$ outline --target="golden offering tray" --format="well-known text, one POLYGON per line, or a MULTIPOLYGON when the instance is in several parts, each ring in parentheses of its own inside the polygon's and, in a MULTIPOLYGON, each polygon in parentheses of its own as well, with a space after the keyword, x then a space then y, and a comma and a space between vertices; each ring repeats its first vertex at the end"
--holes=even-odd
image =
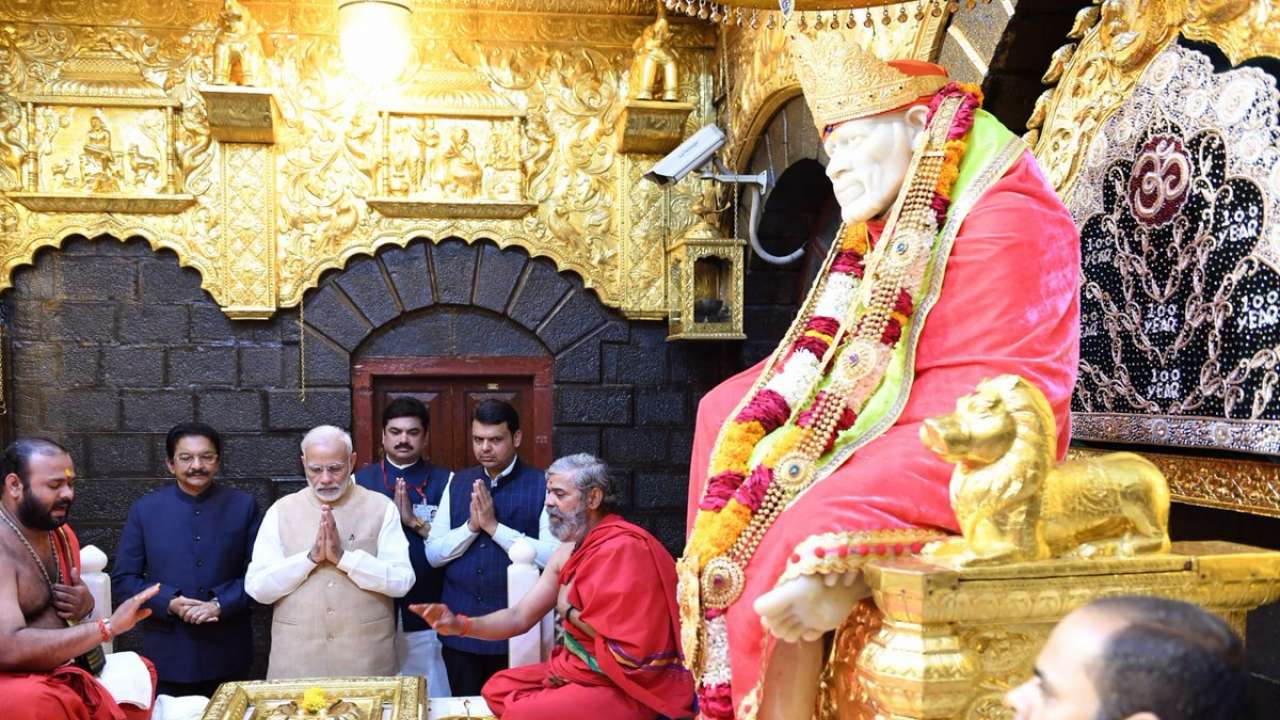
POLYGON ((203 716, 203 720, 283 720, 290 718, 325 720, 425 720, 427 708, 426 682, 420 677, 393 677, 352 677, 241 681, 225 683, 215 692, 203 716), (310 714, 301 707, 304 693, 311 688, 322 688, 331 704, 327 708, 310 714))

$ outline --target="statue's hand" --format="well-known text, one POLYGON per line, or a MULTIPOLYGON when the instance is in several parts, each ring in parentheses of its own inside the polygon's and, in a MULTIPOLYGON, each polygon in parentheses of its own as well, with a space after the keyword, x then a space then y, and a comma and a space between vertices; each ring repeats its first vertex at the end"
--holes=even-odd
POLYGON ((766 628, 774 635, 785 642, 810 641, 819 639, 824 633, 836 629, 845 619, 858 601, 870 595, 869 589, 863 581, 859 569, 843 573, 817 576, 808 575, 788 580, 758 598, 752 606, 761 617, 766 628))

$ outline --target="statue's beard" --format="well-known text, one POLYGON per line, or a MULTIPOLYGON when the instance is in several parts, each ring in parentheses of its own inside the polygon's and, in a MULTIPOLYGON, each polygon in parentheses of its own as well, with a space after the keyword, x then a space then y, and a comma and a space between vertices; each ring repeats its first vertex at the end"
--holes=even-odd
POLYGON ((578 511, 568 514, 564 514, 553 508, 547 510, 551 533, 562 542, 576 542, 582 539, 585 535, 587 523, 587 512, 585 507, 580 507, 578 511))
POLYGON ((68 515, 64 514, 61 519, 55 519, 52 515, 53 509, 63 509, 69 512, 70 502, 64 503, 56 503, 48 507, 41 507, 31 493, 25 493, 17 508, 17 517, 24 526, 43 531, 52 531, 66 524, 68 515))

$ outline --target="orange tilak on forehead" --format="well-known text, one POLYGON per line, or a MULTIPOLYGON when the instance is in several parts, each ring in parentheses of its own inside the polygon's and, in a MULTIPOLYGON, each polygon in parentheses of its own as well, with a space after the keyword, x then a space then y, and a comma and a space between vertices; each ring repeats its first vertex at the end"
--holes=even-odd
POLYGON ((64 475, 66 479, 71 479, 75 476, 73 470, 69 468, 64 468, 64 475))

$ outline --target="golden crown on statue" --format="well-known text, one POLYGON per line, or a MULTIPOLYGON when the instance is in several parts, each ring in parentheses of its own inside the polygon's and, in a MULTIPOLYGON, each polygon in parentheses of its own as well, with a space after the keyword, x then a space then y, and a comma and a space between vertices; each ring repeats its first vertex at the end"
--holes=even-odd
POLYGON ((819 132, 834 124, 881 113, 904 105, 919 97, 936 92, 944 86, 948 79, 938 75, 909 75, 894 68, 840 33, 821 33, 812 37, 792 28, 789 32, 789 46, 797 76, 819 132))

